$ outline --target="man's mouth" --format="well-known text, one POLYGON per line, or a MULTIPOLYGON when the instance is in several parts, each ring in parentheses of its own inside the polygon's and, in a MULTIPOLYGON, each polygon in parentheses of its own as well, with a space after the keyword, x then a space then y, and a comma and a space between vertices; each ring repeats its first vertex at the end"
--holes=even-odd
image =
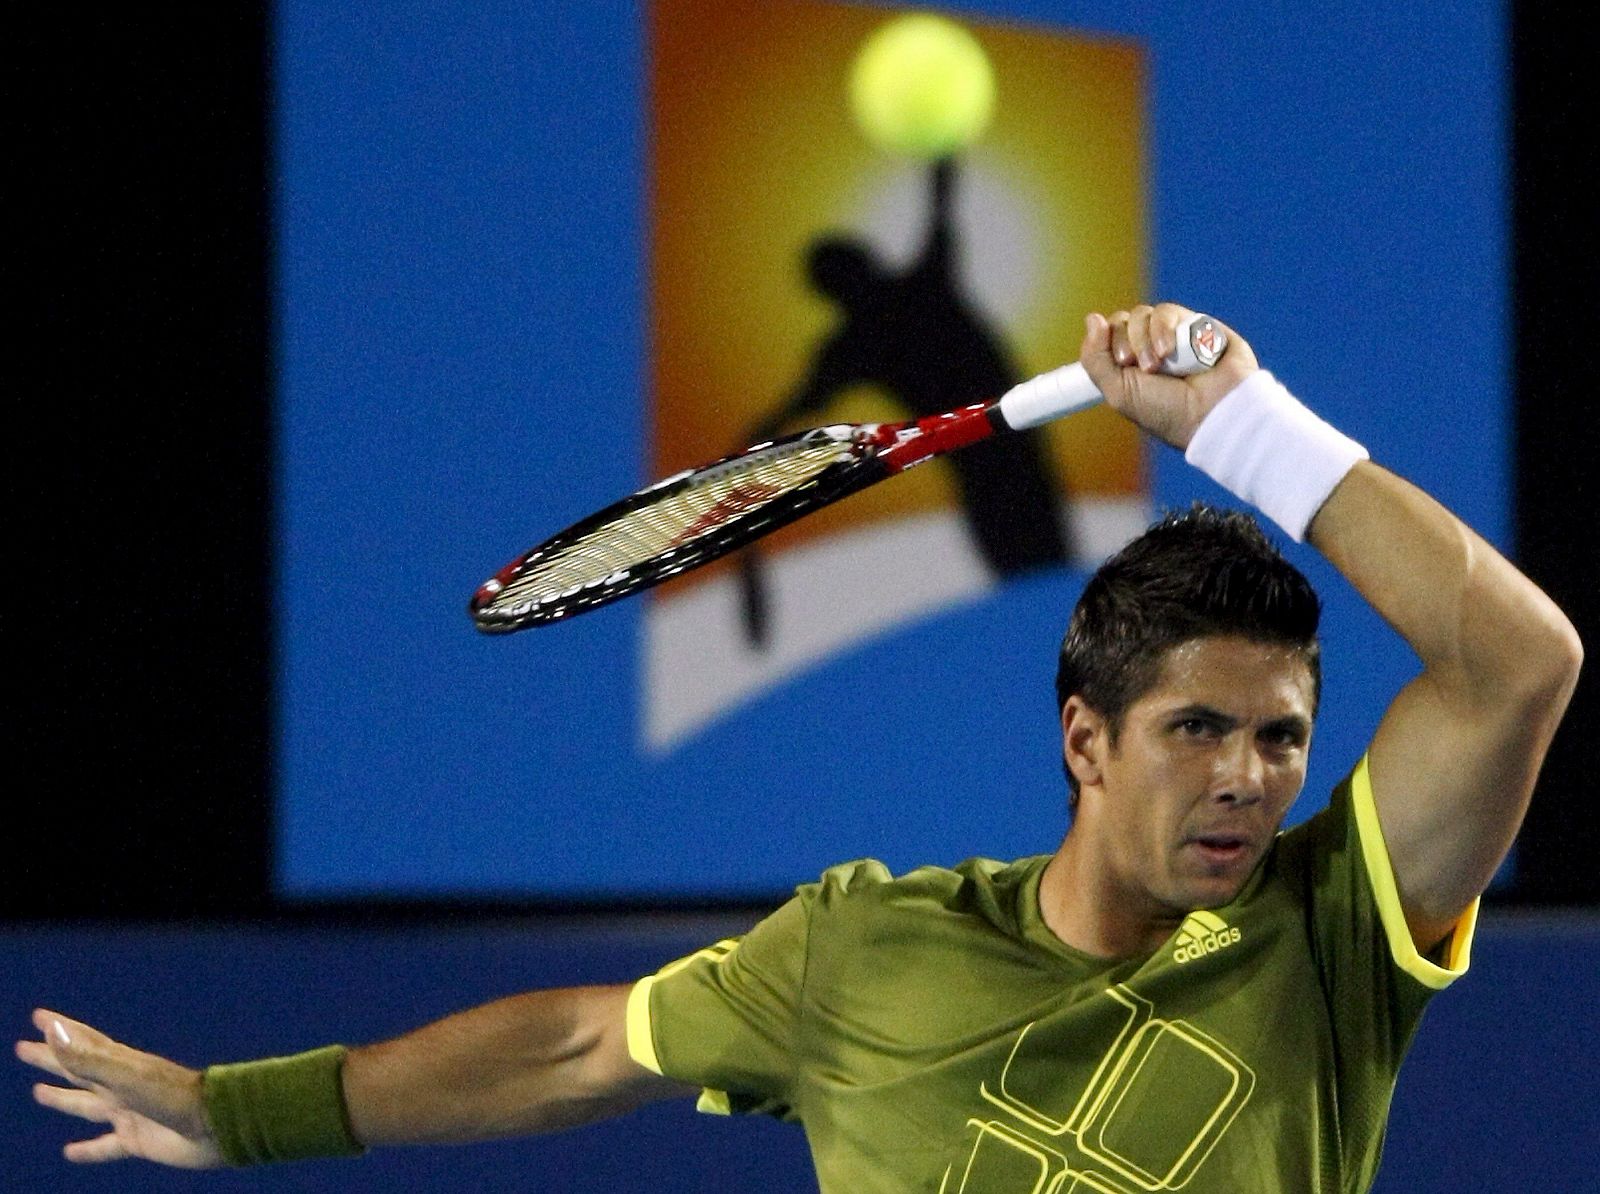
POLYGON ((1206 863, 1224 867, 1237 862, 1250 854, 1250 840, 1244 836, 1229 834, 1203 834, 1190 839, 1188 844, 1206 863))

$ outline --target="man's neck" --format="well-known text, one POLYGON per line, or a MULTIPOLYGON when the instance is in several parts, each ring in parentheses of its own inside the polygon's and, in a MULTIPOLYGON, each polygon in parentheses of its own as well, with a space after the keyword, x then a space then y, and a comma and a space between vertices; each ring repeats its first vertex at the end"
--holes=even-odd
POLYGON ((1135 958, 1153 951, 1177 928, 1182 916, 1153 903, 1146 892, 1132 889, 1118 880, 1103 853, 1089 847, 1087 834, 1070 832, 1047 865, 1039 886, 1040 911, 1045 924, 1064 943, 1089 955, 1109 959, 1135 958))

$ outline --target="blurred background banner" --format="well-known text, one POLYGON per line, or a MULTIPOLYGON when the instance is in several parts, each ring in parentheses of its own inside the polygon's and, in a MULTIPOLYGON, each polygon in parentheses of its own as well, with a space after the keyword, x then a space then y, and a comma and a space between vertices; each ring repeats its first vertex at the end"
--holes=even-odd
MULTIPOLYGON (((975 141, 960 147, 941 173, 919 156, 871 142, 852 118, 853 86, 895 89, 895 78, 858 79, 854 66, 875 33, 904 37, 908 26, 877 9, 831 3, 750 4, 744 0, 658 0, 650 9, 648 430, 654 475, 665 476, 766 435, 831 422, 891 421, 941 413, 1075 358, 1084 311, 1127 307, 1145 293, 1144 57, 1135 42, 974 20, 967 23, 999 94, 975 141)), ((994 583, 1050 567, 1091 566, 1144 527, 1149 508, 1137 431, 1103 408, 1028 436, 975 447, 787 527, 741 558, 700 570, 652 594, 643 627, 642 736, 657 754, 685 747, 712 723, 765 696, 769 728, 752 727, 775 753, 783 748, 783 688, 803 672, 956 605, 982 605, 994 583)))
MULTIPOLYGON (((1373 4, 1329 24, 1288 19, 1278 4, 1241 4, 1199 23, 1118 5, 991 3, 952 7, 994 70, 994 117, 939 182, 928 163, 870 144, 850 118, 850 67, 863 42, 897 10, 858 5, 684 0, 567 6, 284 3, 276 15, 277 307, 276 891, 287 897, 766 898, 840 860, 872 854, 894 867, 1051 850, 1064 824, 1052 686, 1055 646, 1088 568, 1158 509, 1221 496, 1169 452, 1147 449, 1105 411, 1074 417, 1040 437, 1035 456, 986 469, 937 463, 792 529, 741 569, 736 563, 571 623, 495 641, 474 634, 462 605, 479 581, 531 543, 658 476, 733 450, 764 430, 931 413, 895 369, 849 348, 864 315, 841 276, 935 305, 1012 380, 1074 358, 1084 311, 1170 295, 1237 324, 1273 369, 1317 408, 1503 545, 1509 529, 1506 46, 1496 4, 1421 13, 1373 4), (1004 535, 984 529, 982 479, 1034 471, 1061 505, 1058 543, 1007 564, 1004 535), (1470 330, 1458 352, 1420 351, 1422 327, 1470 330), (1448 421, 1416 417, 1440 393, 1451 396, 1448 421), (1391 50, 1426 39, 1431 70, 1391 50)), ((1328 693, 1301 818, 1320 805, 1413 665, 1402 645, 1316 559, 1295 549, 1327 598, 1328 693)), ((899 329, 932 376, 958 377, 965 355, 909 317, 899 329)))

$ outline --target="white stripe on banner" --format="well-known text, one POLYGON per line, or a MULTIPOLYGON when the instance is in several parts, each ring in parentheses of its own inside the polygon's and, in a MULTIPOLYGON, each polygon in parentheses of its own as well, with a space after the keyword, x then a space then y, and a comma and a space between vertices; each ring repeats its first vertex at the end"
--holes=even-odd
MULTIPOLYGON (((644 747, 654 755, 668 752, 702 731, 716 719, 820 663, 867 640, 957 604, 977 600, 993 588, 994 579, 974 549, 960 515, 949 511, 875 523, 854 534, 830 536, 763 559, 769 608, 768 640, 763 649, 752 649, 743 633, 739 577, 727 571, 666 600, 652 594, 645 620, 644 747)), ((1063 505, 1081 566, 1092 568, 1146 528, 1149 516, 1148 500, 1143 497, 1110 499, 1080 498, 1063 505)))

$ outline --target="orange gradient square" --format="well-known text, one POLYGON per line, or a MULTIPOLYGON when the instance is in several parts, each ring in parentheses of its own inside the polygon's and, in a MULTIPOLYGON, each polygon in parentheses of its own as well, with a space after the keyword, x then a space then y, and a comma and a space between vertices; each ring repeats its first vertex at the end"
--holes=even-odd
MULTIPOLYGON (((819 237, 847 237, 865 246, 890 274, 908 269, 927 238, 933 205, 930 165, 873 147, 855 127, 848 101, 849 69, 863 41, 896 11, 801 0, 653 0, 650 9, 650 120, 649 263, 653 474, 665 475, 737 449, 805 383, 841 326, 845 312, 808 280, 806 263, 819 237)), ((964 19, 993 64, 998 99, 987 132, 956 157, 949 222, 952 276, 967 310, 993 335, 1019 380, 1076 358, 1085 311, 1109 311, 1142 299, 1146 291, 1145 64, 1141 48, 1125 40, 964 19)), ((1130 498, 1146 491, 1139 437, 1131 425, 1103 409, 1072 416, 1044 432, 1050 472, 1068 499, 1130 498)), ((779 551, 808 539, 951 505, 957 499, 948 463, 938 461, 802 520, 772 537, 767 550, 779 551)), ((784 428, 915 417, 888 385, 868 377, 846 379, 820 408, 785 422, 784 428)), ((944 345, 929 341, 922 349, 936 365, 944 345)))

